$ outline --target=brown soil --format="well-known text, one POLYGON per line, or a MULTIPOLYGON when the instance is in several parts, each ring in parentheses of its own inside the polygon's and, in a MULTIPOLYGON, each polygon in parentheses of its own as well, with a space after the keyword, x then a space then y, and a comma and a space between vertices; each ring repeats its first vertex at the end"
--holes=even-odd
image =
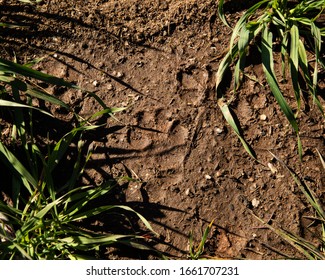
MULTIPOLYGON (((146 217, 160 236, 153 246, 172 258, 187 258, 189 250, 189 235, 191 231, 198 243, 205 228, 213 220, 213 226, 206 245, 205 256, 221 258, 271 259, 283 258, 275 250, 294 257, 301 257, 298 252, 253 217, 252 212, 269 222, 313 241, 317 238, 311 233, 318 230, 314 225, 305 230, 310 221, 303 217, 314 213, 286 170, 270 153, 274 153, 311 186, 320 199, 325 202, 324 175, 316 150, 325 155, 325 136, 324 121, 311 100, 305 100, 299 119, 304 154, 303 161, 299 162, 295 135, 281 112, 264 80, 260 62, 253 59, 248 60, 247 71, 250 77, 257 77, 259 82, 246 79, 231 107, 239 119, 246 140, 254 149, 261 164, 250 158, 224 119, 215 99, 215 73, 228 45, 231 31, 218 20, 216 1, 202 0, 122 0, 62 1, 52 0, 34 7, 11 1, 1 1, 0 21, 18 22, 31 27, 24 31, 0 31, 5 43, 0 51, 1 55, 11 59, 16 55, 20 62, 48 55, 42 62, 37 65, 37 69, 69 80, 88 90, 94 90, 109 107, 129 106, 127 110, 115 115, 118 120, 109 119, 106 128, 92 136, 95 151, 85 175, 85 183, 98 184, 111 176, 131 176, 141 182, 132 182, 120 187, 120 202, 130 205, 146 217)), ((78 91, 50 89, 84 117, 101 108, 98 104, 78 91)), ((235 22, 245 7, 241 0, 225 6, 230 22, 235 22)), ((288 100, 294 106, 294 98, 289 86, 284 84, 283 89, 288 100)), ((123 258, 123 252, 111 250, 108 258, 123 258)), ((71 118, 53 107, 53 113, 65 120, 71 118)))

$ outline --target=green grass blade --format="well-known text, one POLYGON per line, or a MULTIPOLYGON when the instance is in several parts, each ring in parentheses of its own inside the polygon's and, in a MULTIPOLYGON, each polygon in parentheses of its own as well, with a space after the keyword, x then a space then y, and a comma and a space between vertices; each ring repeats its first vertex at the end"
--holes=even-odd
POLYGON ((76 236, 72 236, 61 239, 61 242, 64 243, 69 244, 69 247, 72 247, 79 250, 89 250, 91 245, 97 247, 100 245, 108 245, 113 244, 118 242, 122 239, 131 238, 137 238, 136 236, 132 235, 120 235, 115 234, 111 235, 103 236, 103 235, 91 237, 87 237, 80 235, 76 236))
POLYGON ((8 150, 4 144, 0 142, 0 155, 2 155, 5 160, 4 162, 11 168, 20 179, 25 179, 23 182, 28 191, 32 194, 33 192, 29 184, 31 184, 36 190, 37 186, 37 181, 27 170, 15 156, 8 150), (27 184, 26 180, 27 181, 29 182, 27 184))
POLYGON ((27 26, 16 24, 1 22, 0 23, 0 27, 13 28, 26 28, 27 26))
POLYGON ((7 100, 0 99, 0 106, 5 107, 23 108, 36 110, 42 113, 51 117, 53 117, 53 115, 41 109, 37 108, 36 107, 23 104, 11 101, 7 101, 7 100))
POLYGON ((240 32, 240 31, 245 24, 246 24, 247 19, 251 16, 264 4, 269 2, 269 0, 263 0, 250 7, 239 20, 235 26, 230 40, 230 51, 233 47, 234 43, 240 32))
POLYGON ((244 148, 249 155, 254 159, 256 159, 256 156, 254 152, 250 147, 241 134, 239 129, 236 123, 234 118, 231 113, 227 104, 222 104, 220 100, 219 102, 219 106, 223 114, 223 115, 227 122, 231 127, 236 134, 240 140, 244 148))
POLYGON ((228 22, 225 16, 223 7, 224 5, 224 0, 219 0, 218 7, 218 14, 223 23, 230 28, 231 28, 231 27, 228 22))
POLYGON ((313 85, 313 82, 311 78, 309 73, 308 64, 307 53, 303 43, 302 40, 299 40, 298 53, 299 51, 299 64, 302 70, 302 72, 310 93, 312 94, 314 103, 316 103, 316 104, 322 113, 324 114, 322 106, 316 94, 316 90, 313 85))
POLYGON ((314 39, 315 49, 315 61, 313 77, 313 86, 316 90, 318 83, 318 67, 321 49, 322 43, 321 34, 320 29, 316 26, 314 22, 311 22, 311 32, 314 39))
POLYGON ((216 92, 217 98, 221 98, 223 95, 220 88, 222 82, 225 74, 226 72, 229 68, 231 64, 233 59, 232 55, 236 55, 238 52, 238 44, 235 44, 231 50, 227 52, 227 53, 223 59, 222 60, 218 68, 218 70, 216 76, 216 92))
MULTIPOLYGON (((104 205, 106 206, 102 206, 91 209, 84 212, 78 213, 80 214, 76 214, 73 212, 68 214, 70 215, 72 214, 73 216, 68 220, 73 221, 77 221, 89 218, 97 215, 115 208, 119 208, 118 206, 112 205, 104 205)), ((81 210, 77 208, 76 211, 81 210)))
POLYGON ((64 79, 59 78, 37 71, 25 66, 0 58, 0 72, 10 73, 15 75, 18 74, 23 76, 37 79, 47 83, 59 86, 63 86, 65 87, 79 89, 77 86, 64 80, 64 79))
POLYGON ((290 233, 278 228, 276 228, 267 223, 253 213, 252 214, 256 219, 262 223, 268 228, 278 235, 292 246, 295 248, 304 255, 305 255, 307 259, 311 260, 315 260, 315 256, 319 259, 324 259, 324 256, 321 255, 314 246, 305 240, 301 240, 296 236, 290 233))
POLYGON ((153 230, 153 229, 147 219, 145 218, 139 213, 135 211, 131 208, 127 206, 117 206, 120 208, 133 213, 137 215, 138 217, 149 230, 157 236, 159 236, 159 234, 153 230))
POLYGON ((214 219, 206 228, 204 232, 201 240, 199 245, 198 246, 197 250, 196 248, 196 252, 195 256, 197 259, 202 255, 204 251, 204 247, 209 234, 213 225, 214 221, 214 219))
POLYGON ((297 175, 280 159, 272 153, 271 153, 288 171, 301 191, 304 195, 308 201, 309 203, 316 211, 321 218, 321 219, 325 219, 325 212, 322 207, 321 203, 315 194, 309 186, 301 181, 297 175))
POLYGON ((85 187, 79 188, 78 187, 77 192, 74 190, 68 192, 65 196, 64 204, 66 205, 65 209, 69 203, 74 202, 76 202, 72 205, 61 214, 61 220, 68 221, 73 221, 79 217, 85 215, 83 214, 79 214, 76 217, 76 213, 80 212, 89 202, 97 198, 106 194, 111 191, 112 187, 109 182, 107 182, 101 186, 96 188, 91 187, 85 187))
POLYGON ((65 103, 59 99, 54 96, 47 93, 41 90, 36 88, 29 85, 27 87, 26 93, 28 94, 32 97, 46 101, 52 104, 58 105, 70 111, 70 107, 65 103))
POLYGON ((53 208, 60 204, 62 200, 62 196, 61 198, 55 200, 48 204, 38 212, 26 221, 23 225, 18 231, 17 229, 16 235, 17 239, 20 239, 25 237, 28 233, 33 231, 39 228, 46 227, 43 223, 43 219, 46 214, 53 208))
POLYGON ((300 96, 300 88, 298 80, 298 76, 299 56, 299 39, 300 41, 298 26, 295 24, 293 24, 290 31, 291 40, 290 53, 290 63, 291 75, 293 86, 295 96, 297 103, 297 115, 300 110, 301 105, 300 96))
POLYGON ((288 43, 288 37, 287 32, 283 32, 281 29, 280 32, 282 37, 281 44, 281 61, 282 75, 284 80, 286 80, 286 61, 287 57, 288 43))
POLYGON ((58 143, 55 146, 53 150, 49 156, 47 161, 48 169, 49 172, 52 172, 53 170, 62 158, 66 152, 73 139, 77 134, 79 132, 85 131, 88 130, 93 130, 99 127, 100 126, 93 125, 89 125, 87 126, 86 125, 79 127, 75 128, 68 133, 60 139, 58 143))
POLYGON ((275 98, 281 109, 289 121, 297 136, 298 148, 298 152, 301 159, 302 157, 302 150, 301 141, 299 135, 299 130, 297 122, 295 117, 292 111, 282 94, 277 82, 274 71, 273 55, 272 50, 272 43, 273 37, 272 33, 268 29, 266 25, 262 33, 262 63, 264 72, 266 76, 266 79, 275 98))
POLYGON ((234 90, 236 91, 239 87, 241 83, 242 77, 242 73, 245 66, 245 60, 247 52, 247 48, 251 38, 251 32, 247 29, 245 25, 244 24, 240 31, 238 43, 238 60, 235 67, 234 76, 234 90))
POLYGON ((108 206, 103 206, 95 208, 79 214, 73 216, 72 221, 76 221, 81 219, 85 219, 101 213, 107 211, 117 208, 125 210, 129 212, 131 212, 137 215, 138 217, 144 224, 148 229, 156 235, 158 235, 152 228, 149 222, 139 213, 135 211, 131 208, 127 206, 119 205, 106 205, 108 206))
POLYGON ((19 243, 14 242, 13 245, 21 254, 23 257, 29 260, 32 260, 31 256, 19 245, 19 243))

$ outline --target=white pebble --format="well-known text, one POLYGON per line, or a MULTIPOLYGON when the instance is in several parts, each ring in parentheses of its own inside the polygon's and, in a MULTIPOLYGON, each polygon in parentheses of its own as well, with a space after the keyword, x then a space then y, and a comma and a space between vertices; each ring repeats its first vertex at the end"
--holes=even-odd
POLYGON ((261 120, 265 121, 267 118, 268 117, 264 114, 260 115, 260 120, 261 120))
POLYGON ((272 163, 268 163, 268 166, 272 173, 273 174, 274 174, 278 171, 277 170, 273 165, 272 163))
POLYGON ((121 78, 125 75, 121 72, 117 72, 116 76, 117 78, 121 78))
POLYGON ((252 206, 254 207, 258 207, 260 203, 260 201, 255 198, 252 200, 252 206))
POLYGON ((215 130, 218 135, 222 133, 223 131, 223 129, 221 128, 216 128, 216 130, 215 130))

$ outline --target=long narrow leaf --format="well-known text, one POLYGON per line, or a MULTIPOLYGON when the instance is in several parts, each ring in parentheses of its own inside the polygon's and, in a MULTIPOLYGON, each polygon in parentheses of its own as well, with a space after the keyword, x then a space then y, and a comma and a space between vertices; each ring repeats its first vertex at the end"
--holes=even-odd
POLYGON ((29 183, 36 189, 37 187, 37 181, 27 170, 21 163, 6 147, 1 141, 0 144, 0 155, 4 156, 5 161, 4 162, 8 164, 9 162, 9 167, 13 169, 19 178, 24 179, 25 179, 29 182, 27 184, 26 181, 23 181, 28 191, 29 191, 32 195, 33 191, 30 186, 29 183))
POLYGON ((311 22, 311 32, 314 38, 315 50, 315 60, 313 78, 313 87, 316 89, 318 82, 318 67, 321 49, 322 44, 321 44, 322 42, 320 30, 315 24, 314 22, 311 22))
POLYGON ((62 199, 63 198, 60 198, 48 204, 42 209, 24 223, 24 224, 16 233, 17 239, 23 238, 23 237, 31 231, 33 231, 38 228, 43 226, 42 220, 45 215, 54 207, 61 203, 62 199))
POLYGON ((232 49, 234 44, 235 40, 239 34, 239 33, 241 29, 246 23, 247 19, 251 16, 264 4, 269 2, 269 0, 264 0, 260 1, 248 9, 244 14, 239 20, 235 26, 230 40, 230 50, 232 49))
POLYGON ((219 0, 218 7, 218 14, 223 23, 230 28, 231 28, 225 16, 223 7, 224 5, 224 0, 219 0))
POLYGON ((71 88, 78 88, 77 86, 73 84, 68 82, 63 79, 52 76, 39 71, 34 70, 28 67, 0 58, 0 71, 13 74, 19 74, 23 76, 34 78, 38 80, 40 80, 47 83, 59 86, 63 86, 71 88))
POLYGON ((300 88, 298 80, 298 74, 299 56, 298 58, 299 50, 299 32, 298 28, 296 24, 293 24, 290 31, 291 38, 290 57, 291 75, 293 86, 295 96, 297 103, 297 114, 300 110, 301 103, 300 100, 300 88))
POLYGON ((302 41, 303 40, 299 40, 299 45, 298 49, 299 53, 299 64, 301 68, 310 93, 311 93, 313 97, 313 101, 317 106, 323 115, 324 115, 324 111, 323 107, 318 98, 316 94, 316 89, 313 84, 313 82, 310 76, 308 68, 308 61, 307 57, 306 50, 302 41))
POLYGON ((293 113, 282 94, 277 82, 274 71, 273 55, 272 50, 272 36, 273 38, 272 31, 271 33, 266 25, 262 33, 262 62, 263 68, 266 78, 271 90, 281 109, 289 121, 291 125, 295 131, 297 136, 298 148, 298 152, 301 159, 302 157, 302 150, 301 141, 299 135, 299 130, 297 122, 293 113))
POLYGON ((231 113, 227 104, 221 104, 221 102, 219 102, 219 106, 222 112, 224 117, 228 123, 232 128, 238 137, 245 149, 248 153, 253 159, 256 159, 256 156, 254 152, 247 143, 241 134, 239 129, 231 113))
POLYGON ((278 228, 276 228, 270 225, 254 214, 252 213, 253 216, 267 227, 278 235, 299 251, 304 255, 305 255, 307 259, 311 260, 315 260, 315 258, 317 259, 324 260, 324 255, 321 254, 314 245, 310 243, 306 240, 302 239, 297 236, 293 234, 278 228))
POLYGON ((217 98, 222 98, 223 96, 223 94, 220 89, 221 83, 223 80, 224 76, 226 72, 229 68, 230 64, 232 63, 233 55, 236 55, 238 52, 238 46, 236 43, 231 50, 227 52, 227 53, 223 59, 222 60, 218 68, 218 70, 216 76, 216 92, 217 98))
POLYGON ((23 108, 36 110, 42 113, 51 117, 53 117, 53 115, 41 109, 37 108, 36 107, 23 104, 11 101, 7 101, 7 100, 0 99, 0 106, 5 107, 23 108))

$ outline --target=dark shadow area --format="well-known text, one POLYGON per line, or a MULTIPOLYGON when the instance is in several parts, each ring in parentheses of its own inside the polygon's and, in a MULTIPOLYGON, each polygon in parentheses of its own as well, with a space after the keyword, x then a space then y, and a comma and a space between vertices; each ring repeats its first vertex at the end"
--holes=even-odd
POLYGON ((249 8, 253 5, 261 1, 257 0, 249 0, 245 1, 239 0, 231 0, 229 1, 225 1, 224 6, 224 12, 227 13, 231 13, 231 14, 245 10, 249 8))

